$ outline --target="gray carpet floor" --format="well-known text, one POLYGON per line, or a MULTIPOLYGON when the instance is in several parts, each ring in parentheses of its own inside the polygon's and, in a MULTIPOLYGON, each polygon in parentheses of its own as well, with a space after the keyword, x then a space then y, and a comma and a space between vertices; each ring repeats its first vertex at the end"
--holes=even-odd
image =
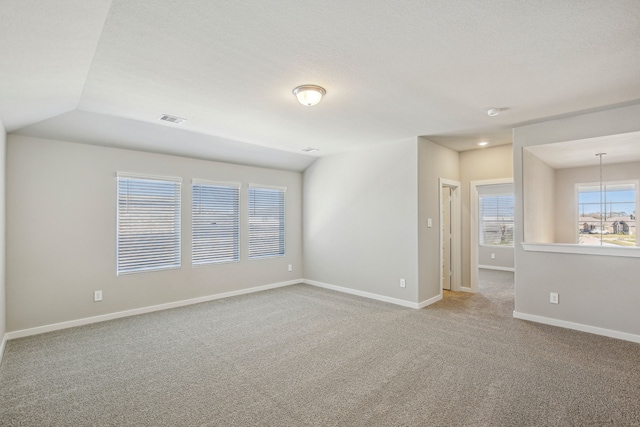
POLYGON ((419 311, 305 285, 298 285, 8 341, 0 372, 0 426, 307 426, 572 426, 640 426, 640 345, 628 342, 513 319, 513 273, 482 271, 480 294, 446 293, 444 300, 419 311))

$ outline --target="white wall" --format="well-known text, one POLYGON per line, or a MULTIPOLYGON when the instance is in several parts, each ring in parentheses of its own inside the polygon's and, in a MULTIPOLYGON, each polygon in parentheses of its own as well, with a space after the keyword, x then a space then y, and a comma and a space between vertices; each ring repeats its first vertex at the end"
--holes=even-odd
POLYGON ((5 265, 6 253, 6 240, 5 236, 6 212, 5 184, 6 174, 6 133, 2 122, 0 119, 0 361, 2 358, 2 345, 4 336, 7 330, 6 325, 6 282, 5 275, 6 269, 5 265))
POLYGON ((523 238, 523 167, 522 148, 529 146, 640 131, 640 104, 575 116, 516 128, 514 132, 514 173, 516 204, 515 263, 516 267, 515 286, 515 316, 571 327, 578 325, 586 326, 588 330, 611 335, 611 331, 640 339, 640 311, 637 306, 640 299, 640 264, 638 258, 525 251, 521 245, 523 238), (559 304, 549 304, 549 295, 551 291, 559 293, 559 304))
MULTIPOLYGON (((440 253, 441 249, 440 232, 440 178, 459 182, 460 177, 459 162, 459 156, 457 152, 434 143, 420 136, 418 144, 419 185, 418 189, 419 201, 418 213, 419 245, 419 272, 420 282, 418 298, 420 302, 425 302, 441 294, 440 277, 440 253), (432 219, 433 227, 427 228, 428 218, 432 219)), ((462 235, 462 241, 466 240, 462 235)))
POLYGON ((513 149, 511 145, 503 145, 495 147, 487 147, 479 149, 461 152, 459 156, 460 160, 460 179, 462 187, 462 233, 463 237, 462 246, 462 286, 469 287, 471 282, 470 273, 470 217, 471 208, 470 189, 470 182, 477 181, 513 178, 513 149))
POLYGON ((305 279, 413 303, 418 302, 418 272, 417 257, 418 237, 417 222, 418 200, 418 181, 417 140, 413 139, 385 144, 343 154, 320 158, 304 172, 303 233, 305 279), (399 278, 406 278, 406 288, 399 288, 399 278))
POLYGON ((7 331, 14 331, 61 322, 294 280, 302 279, 301 205, 301 173, 265 169, 111 148, 9 135, 7 146, 7 331), (182 177, 182 269, 116 276, 116 175, 117 171, 182 177), (237 263, 192 267, 190 253, 191 233, 190 210, 191 197, 190 184, 192 178, 243 183, 241 195, 241 262, 237 263), (246 187, 249 182, 286 187, 286 257, 248 261, 247 256, 246 214, 246 187), (93 290, 103 290, 104 301, 97 303, 93 302, 93 290), (294 272, 287 272, 287 264, 293 264, 294 272))

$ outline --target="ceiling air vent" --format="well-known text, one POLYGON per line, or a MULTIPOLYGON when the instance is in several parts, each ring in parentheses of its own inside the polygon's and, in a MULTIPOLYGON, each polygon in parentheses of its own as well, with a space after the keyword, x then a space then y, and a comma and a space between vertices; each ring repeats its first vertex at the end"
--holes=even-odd
POLYGON ((159 117, 159 120, 164 121, 170 122, 171 123, 178 124, 182 123, 187 120, 186 119, 174 116, 168 115, 166 115, 166 114, 159 117))

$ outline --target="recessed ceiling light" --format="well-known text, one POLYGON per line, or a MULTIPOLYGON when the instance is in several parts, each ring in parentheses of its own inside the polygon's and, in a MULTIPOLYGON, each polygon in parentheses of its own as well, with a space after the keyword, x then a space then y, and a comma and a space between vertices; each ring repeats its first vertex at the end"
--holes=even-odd
POLYGON ((170 122, 175 124, 179 124, 184 122, 187 120, 186 119, 174 116, 164 114, 158 118, 160 119, 158 120, 170 122))
POLYGON ((478 142, 477 145, 481 146, 485 146, 489 144, 489 142, 483 141, 482 142, 478 142))
POLYGON ((490 117, 496 116, 500 113, 501 109, 499 108, 491 108, 487 110, 487 112, 488 116, 492 116, 490 117))
POLYGON ((296 87, 293 91, 293 93, 301 104, 307 106, 312 106, 318 104, 326 93, 325 89, 319 86, 315 85, 303 85, 296 87))
POLYGON ((301 151, 309 153, 311 153, 319 151, 319 149, 310 147, 308 147, 301 150, 301 151))

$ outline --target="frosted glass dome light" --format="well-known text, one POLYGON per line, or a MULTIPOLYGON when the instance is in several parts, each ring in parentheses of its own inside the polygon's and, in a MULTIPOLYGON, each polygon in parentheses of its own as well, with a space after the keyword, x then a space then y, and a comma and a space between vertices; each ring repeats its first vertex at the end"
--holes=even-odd
POLYGON ((312 106, 318 104, 326 93, 325 89, 319 86, 315 85, 303 85, 296 87, 293 91, 293 93, 301 104, 307 106, 312 106))

